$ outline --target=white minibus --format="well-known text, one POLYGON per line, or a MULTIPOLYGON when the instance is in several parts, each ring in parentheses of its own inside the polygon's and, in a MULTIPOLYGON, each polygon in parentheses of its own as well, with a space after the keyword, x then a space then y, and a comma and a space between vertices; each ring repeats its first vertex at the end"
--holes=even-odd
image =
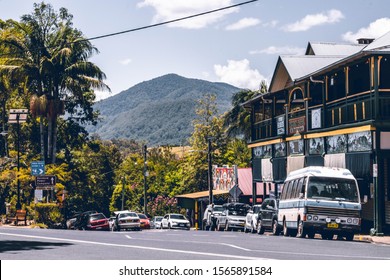
POLYGON ((285 180, 279 203, 278 222, 283 229, 284 236, 296 236, 302 238, 308 237, 313 239, 316 233, 321 234, 322 238, 332 240, 335 234, 340 239, 353 240, 354 234, 359 233, 361 228, 361 205, 358 185, 356 179, 348 169, 314 166, 296 170, 290 173, 285 180))

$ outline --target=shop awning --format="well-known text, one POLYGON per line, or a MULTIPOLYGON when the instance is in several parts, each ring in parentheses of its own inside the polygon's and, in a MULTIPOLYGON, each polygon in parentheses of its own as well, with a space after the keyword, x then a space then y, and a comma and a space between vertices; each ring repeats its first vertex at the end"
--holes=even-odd
MULTIPOLYGON (((191 193, 180 195, 174 196, 177 198, 187 198, 192 199, 205 198, 209 196, 209 190, 205 191, 191 193)), ((230 192, 227 190, 213 190, 213 196, 218 195, 228 194, 230 192)))

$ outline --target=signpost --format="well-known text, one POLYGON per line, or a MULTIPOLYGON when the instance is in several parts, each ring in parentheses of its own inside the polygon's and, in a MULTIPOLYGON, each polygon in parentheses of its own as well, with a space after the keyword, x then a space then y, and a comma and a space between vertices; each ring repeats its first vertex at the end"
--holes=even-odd
POLYGON ((45 175, 41 176, 37 176, 36 179, 36 189, 52 189, 56 184, 56 176, 54 175, 45 175))
POLYGON ((45 173, 45 162, 43 161, 34 161, 32 162, 31 163, 31 175, 33 176, 37 176, 44 175, 45 173))

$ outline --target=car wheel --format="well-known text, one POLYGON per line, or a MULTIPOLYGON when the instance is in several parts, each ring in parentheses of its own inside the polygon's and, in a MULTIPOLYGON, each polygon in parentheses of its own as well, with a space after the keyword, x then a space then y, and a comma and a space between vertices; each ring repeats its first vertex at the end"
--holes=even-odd
POLYGON ((260 219, 257 224, 257 233, 259 234, 263 234, 265 230, 262 224, 262 220, 260 219))
POLYGON ((297 233, 296 237, 299 238, 305 238, 306 236, 306 231, 304 227, 303 221, 301 220, 299 220, 298 223, 297 233))
POLYGON ((279 226, 277 220, 273 220, 272 225, 272 231, 273 235, 277 236, 278 235, 280 234, 279 226))
POLYGON ((224 229, 226 230, 224 231, 229 231, 229 227, 228 223, 226 223, 224 229))
POLYGON ((172 224, 168 223, 168 228, 171 229, 172 229, 171 225, 172 224))

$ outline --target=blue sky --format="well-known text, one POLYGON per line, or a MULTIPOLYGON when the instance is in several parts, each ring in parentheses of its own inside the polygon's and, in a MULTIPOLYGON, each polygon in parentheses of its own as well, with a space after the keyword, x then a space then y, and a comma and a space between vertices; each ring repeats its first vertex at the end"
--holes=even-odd
MULTIPOLYGON (((262 79, 270 82, 278 56, 285 54, 303 54, 308 42, 348 42, 355 43, 357 38, 365 37, 377 38, 390 30, 390 2, 386 0, 355 0, 351 1, 317 0, 261 0, 250 4, 201 17, 172 24, 92 41, 99 51, 92 59, 107 75, 106 83, 111 87, 112 93, 97 92, 98 99, 109 97, 129 88, 138 83, 170 73, 174 73, 190 78, 202 79, 217 82, 226 82, 242 88, 257 89, 262 79)), ((44 2, 52 4, 55 10, 65 6, 74 17, 74 27, 82 31, 87 38, 123 31, 244 2, 244 0, 65 0, 51 0, 44 2)), ((34 1, 24 0, 0 0, 0 18, 4 20, 10 18, 19 20, 21 15, 32 13, 34 1)))

